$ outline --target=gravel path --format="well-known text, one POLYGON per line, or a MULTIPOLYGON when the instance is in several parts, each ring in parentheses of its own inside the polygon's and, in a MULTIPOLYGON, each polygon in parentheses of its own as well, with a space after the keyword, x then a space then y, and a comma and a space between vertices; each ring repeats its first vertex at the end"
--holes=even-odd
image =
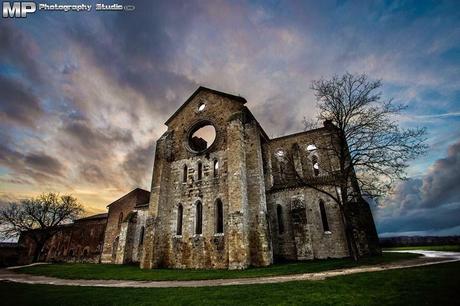
POLYGON ((363 266, 354 268, 340 269, 314 273, 296 274, 280 276, 250 278, 228 279, 199 280, 181 281, 139 281, 117 280, 81 280, 63 279, 51 277, 22 274, 14 272, 17 267, 0 270, 0 281, 7 281, 30 284, 64 285, 69 286, 115 287, 125 288, 129 287, 138 288, 157 288, 180 287, 194 287, 217 286, 240 285, 258 284, 277 283, 293 281, 313 280, 323 280, 330 277, 366 272, 370 272, 406 268, 417 267, 449 262, 460 261, 460 252, 446 252, 413 250, 408 251, 391 251, 395 252, 415 253, 425 255, 419 258, 391 263, 368 266, 363 266))

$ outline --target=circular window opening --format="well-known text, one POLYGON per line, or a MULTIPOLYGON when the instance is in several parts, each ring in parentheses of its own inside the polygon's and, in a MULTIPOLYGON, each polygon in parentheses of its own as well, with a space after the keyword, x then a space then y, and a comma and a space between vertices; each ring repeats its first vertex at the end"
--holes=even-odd
POLYGON ((213 125, 209 122, 205 122, 200 124, 193 128, 189 134, 188 143, 190 149, 196 152, 202 152, 209 148, 214 142, 216 137, 216 131, 213 125))
POLYGON ((198 112, 199 110, 200 112, 204 110, 206 106, 206 104, 205 103, 201 103, 198 108, 198 112))

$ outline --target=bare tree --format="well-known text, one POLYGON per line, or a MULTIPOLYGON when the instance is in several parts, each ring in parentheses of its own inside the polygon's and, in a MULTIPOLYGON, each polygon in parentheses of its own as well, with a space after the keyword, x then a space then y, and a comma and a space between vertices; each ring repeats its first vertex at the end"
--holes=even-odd
POLYGON ((34 261, 39 259, 44 246, 47 241, 56 234, 59 225, 73 221, 75 219, 83 213, 83 209, 82 205, 78 203, 77 199, 70 195, 60 195, 56 193, 45 193, 33 198, 27 199, 12 203, 0 210, 0 233, 7 238, 17 237, 21 232, 30 231, 30 236, 36 244, 36 250, 34 256, 34 261))
MULTIPOLYGON (((387 193, 396 179, 404 179, 408 162, 424 153, 428 147, 424 144, 426 132, 425 128, 405 129, 398 126, 397 117, 405 107, 401 105, 394 104, 392 100, 384 100, 381 93, 377 91, 381 86, 381 81, 371 81, 365 74, 357 75, 347 73, 342 76, 335 76, 331 79, 314 81, 312 85, 319 108, 318 120, 323 120, 330 131, 330 140, 325 144, 317 146, 317 150, 329 157, 335 166, 330 169, 320 169, 334 179, 331 184, 336 192, 330 192, 331 188, 325 188, 306 179, 297 173, 297 178, 301 183, 327 195, 339 205, 345 227, 350 254, 356 261, 359 256, 355 238, 347 216, 346 207, 361 199, 363 194, 369 197, 378 197, 387 193)), ((291 158, 292 164, 295 159, 291 158)))

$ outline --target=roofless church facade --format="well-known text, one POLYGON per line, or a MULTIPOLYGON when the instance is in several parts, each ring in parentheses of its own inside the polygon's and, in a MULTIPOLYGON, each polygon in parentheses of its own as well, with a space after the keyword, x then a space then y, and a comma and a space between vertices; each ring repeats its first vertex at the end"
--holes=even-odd
MULTIPOLYGON (((241 269, 251 266, 267 266, 278 260, 306 260, 320 258, 337 258, 350 256, 343 221, 339 205, 325 195, 299 182, 299 178, 331 192, 335 192, 334 179, 330 170, 336 167, 337 161, 326 152, 321 151, 322 144, 332 139, 334 126, 328 122, 321 128, 270 139, 248 108, 244 98, 201 87, 166 121, 168 129, 156 142, 151 190, 136 189, 109 205, 109 209, 104 236, 100 243, 100 262, 120 264, 138 262, 142 268, 167 268, 241 269)), ((360 255, 372 255, 380 252, 377 235, 369 205, 361 198, 357 198, 348 216, 360 255)), ((74 260, 78 260, 78 251, 74 250, 74 260)), ((49 259, 54 255, 47 252, 45 256, 49 259)), ((70 258, 62 253, 61 258, 70 258)))

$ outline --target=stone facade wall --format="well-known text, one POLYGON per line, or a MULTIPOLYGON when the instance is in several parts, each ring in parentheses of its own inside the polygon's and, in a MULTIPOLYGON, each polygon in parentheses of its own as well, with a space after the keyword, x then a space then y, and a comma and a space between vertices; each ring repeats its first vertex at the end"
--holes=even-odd
POLYGON ((139 263, 142 257, 143 245, 145 237, 145 229, 147 214, 147 206, 142 208, 135 208, 121 224, 118 237, 117 252, 115 260, 115 264, 139 263))
MULTIPOLYGON (((217 268, 242 269, 250 265, 259 266, 269 265, 276 259, 293 259, 297 260, 345 257, 349 255, 342 214, 339 206, 328 196, 314 189, 299 185, 299 177, 332 194, 336 193, 335 188, 329 187, 336 179, 333 174, 338 168, 336 159, 325 150, 334 140, 330 126, 270 140, 245 105, 245 101, 240 98, 200 88, 167 122, 168 131, 157 141, 148 216, 146 220, 146 234, 141 263, 142 268, 170 267, 175 268, 217 268), (201 153, 191 151, 187 144, 192 128, 203 121, 212 124, 216 131, 216 139, 208 149, 201 153), (223 203, 224 233, 216 233, 216 200, 223 203), (197 212, 197 203, 202 203, 202 233, 196 234, 197 212), (278 213, 278 204, 282 210, 283 233, 279 232, 278 213), (178 234, 178 217, 180 208, 183 212, 182 229, 178 234), (219 162, 219 172, 216 177, 213 169, 215 160, 219 162), (199 162, 202 166, 202 178, 197 175, 199 162), (323 204, 325 217, 321 217, 320 199, 323 204), (328 230, 323 225, 323 219, 327 218, 328 230), (186 180, 184 181, 184 167, 186 167, 186 180)), ((365 222, 370 216, 362 206, 355 206, 356 210, 352 213, 355 227, 360 229, 355 232, 360 242, 360 249, 365 250, 373 234, 371 230, 373 222, 365 222)))
POLYGON ((347 242, 341 217, 340 209, 337 204, 329 198, 310 188, 293 188, 267 194, 268 207, 272 231, 274 254, 275 259, 282 260, 298 260, 330 258, 337 258, 349 256, 347 242), (329 226, 329 231, 324 231, 322 220, 320 213, 319 200, 323 200, 327 217, 327 221, 329 226), (278 214, 277 207, 279 204, 282 208, 281 220, 282 219, 284 231, 280 231, 280 226, 278 222, 278 214))
POLYGON ((129 221, 132 216, 133 211, 138 204, 148 203, 149 199, 149 192, 141 189, 136 189, 109 205, 106 232, 105 230, 104 244, 101 259, 101 263, 116 263, 120 264, 131 261, 131 258, 126 258, 125 244, 129 238, 127 234, 129 221))
MULTIPOLYGON (((99 263, 102 248, 107 218, 94 219, 77 221, 71 224, 60 226, 58 232, 51 237, 46 243, 43 248, 39 261, 56 262, 84 262, 99 263)), ((18 244, 25 250, 21 255, 20 263, 25 264, 32 263, 36 248, 36 244, 31 235, 41 234, 39 229, 34 231, 24 232, 21 235, 18 244)))
MULTIPOLYGON (((348 221, 361 256, 381 253, 369 205, 360 197, 342 209, 329 195, 338 196, 336 188, 337 182, 338 160, 326 149, 336 144, 333 127, 329 123, 322 128, 270 139, 245 105, 246 101, 242 98, 200 87, 167 122, 168 130, 157 140, 150 192, 137 188, 109 205, 107 223, 80 228, 77 224, 65 227, 51 242, 44 255, 45 260, 81 260, 97 262, 102 249, 101 262, 121 264, 140 262, 141 268, 243 269, 249 266, 265 266, 280 260, 304 260, 347 257, 349 253, 344 222, 348 221), (190 134, 205 123, 213 125, 216 133, 215 141, 205 150, 191 148, 194 143, 200 146, 208 143, 196 136, 195 142, 190 141, 190 134), (222 228, 218 230, 218 207, 222 207, 222 228), (95 243, 87 247, 87 238, 95 243), (199 217, 202 225, 199 232, 199 217)), ((28 250, 28 259, 33 252, 32 245, 28 250)), ((348 186, 355 188, 356 182, 350 182, 348 186)), ((28 245, 27 238, 25 234, 22 240, 28 245)))
POLYGON ((265 144, 264 155, 267 164, 265 168, 269 170, 265 176, 266 185, 271 187, 266 194, 273 240, 274 258, 284 260, 301 260, 319 258, 329 258, 346 257, 349 253, 340 208, 337 203, 325 194, 308 187, 302 187, 298 186, 300 179, 316 185, 320 189, 336 195, 335 189, 324 184, 335 180, 331 175, 337 162, 324 148, 330 147, 332 134, 325 128, 313 130, 274 139, 265 144), (321 199, 324 204, 330 230, 325 232, 322 222, 319 205, 321 199), (278 220, 278 204, 280 206, 284 231, 280 231, 280 226, 278 220), (314 157, 318 164, 317 174, 314 169, 314 157))
POLYGON ((245 110, 243 104, 215 94, 205 92, 197 95, 194 100, 169 122, 168 130, 157 143, 150 207, 150 216, 147 222, 148 234, 147 243, 144 248, 143 267, 208 268, 244 268, 250 264, 248 196, 246 178, 246 148, 247 138, 244 125, 237 114, 245 110), (195 154, 186 149, 188 129, 201 120, 205 120, 212 123, 216 130, 216 138, 210 149, 202 154, 195 154), (224 233, 216 233, 216 201, 221 201, 223 207, 224 233), (195 233, 197 207, 199 201, 202 205, 202 214, 203 226, 201 235, 195 233), (182 235, 177 235, 177 217, 179 204, 183 207, 182 235), (202 164, 202 179, 197 178, 198 162, 202 164), (204 100, 207 105, 201 113, 197 111, 198 107, 204 100), (214 175, 214 161, 219 163, 218 174, 214 175), (187 166, 187 178, 185 183, 183 177, 184 166, 187 166), (226 152, 239 152, 230 155, 226 152))

